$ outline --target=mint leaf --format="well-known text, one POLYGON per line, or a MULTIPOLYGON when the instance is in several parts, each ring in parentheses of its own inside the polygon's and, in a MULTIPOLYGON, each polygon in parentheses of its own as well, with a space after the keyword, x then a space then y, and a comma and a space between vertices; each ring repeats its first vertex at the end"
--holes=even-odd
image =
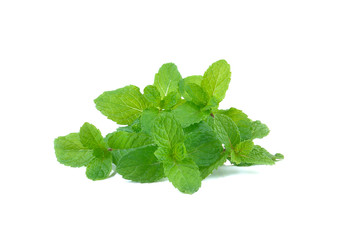
POLYGON ((187 152, 187 156, 193 160, 198 166, 207 166, 217 161, 222 151, 223 151, 222 144, 218 139, 213 131, 206 123, 202 121, 202 122, 193 125, 188 128, 190 129, 185 130, 186 136, 185 145, 187 152))
POLYGON ((189 96, 192 102, 196 104, 198 106, 203 106, 207 105, 208 101, 208 96, 206 92, 198 85, 194 83, 189 83, 185 85, 185 90, 186 92, 189 96))
POLYGON ((158 161, 154 154, 157 147, 155 146, 145 146, 147 147, 140 148, 130 152, 122 157, 119 162, 116 169, 117 172, 122 175, 123 178, 134 181, 143 183, 150 182, 154 182, 159 180, 165 177, 162 163, 158 161))
POLYGON ((96 107, 101 113, 109 118, 119 124, 130 124, 134 122, 141 114, 143 110, 147 108, 147 103, 140 91, 138 87, 131 85, 112 91, 105 92, 96 99, 94 100, 96 107))
POLYGON ((218 113, 223 114, 224 114, 233 120, 236 124, 240 132, 241 139, 242 141, 252 139, 252 122, 245 113, 238 109, 234 108, 231 108, 227 110, 219 110, 218 113))
POLYGON ((172 110, 172 112, 183 128, 190 126, 192 124, 200 122, 203 118, 204 116, 203 112, 201 112, 200 108, 193 103, 191 102, 186 102, 176 107, 172 110))
POLYGON ((161 103, 161 108, 168 110, 169 110, 177 104, 181 99, 180 95, 178 95, 180 94, 176 92, 172 92, 170 93, 166 96, 164 98, 161 103))
POLYGON ((163 162, 164 170, 165 174, 170 182, 180 191, 183 193, 192 194, 196 192, 200 188, 201 184, 201 179, 199 169, 195 163, 190 159, 182 159, 184 160, 173 162, 175 161, 167 161, 163 162))
POLYGON ((236 145, 236 147, 232 150, 231 155, 231 162, 235 164, 240 164, 241 162, 245 162, 245 159, 249 157, 248 156, 252 150, 254 146, 254 144, 251 140, 247 140, 242 142, 236 145))
POLYGON ((184 144, 182 143, 178 144, 176 144, 170 148, 166 147, 160 147, 155 151, 155 155, 159 161, 163 162, 166 161, 179 161, 185 158, 186 154, 186 149, 184 144))
POLYGON ((247 156, 243 155, 236 154, 232 152, 231 157, 231 162, 233 162, 238 166, 242 166, 261 165, 271 165, 275 164, 274 155, 270 154, 268 151, 261 147, 257 145, 255 145, 247 156), (236 155, 236 160, 234 161, 233 159, 233 155, 236 155))
POLYGON ((182 78, 178 70, 176 65, 172 63, 168 63, 162 65, 158 72, 155 76, 154 86, 157 88, 160 93, 162 99, 170 93, 173 92, 178 92, 178 84, 179 82, 182 78))
POLYGON ((175 118, 172 113, 168 112, 162 112, 156 119, 154 122, 152 130, 152 135, 155 142, 158 146, 171 149, 172 148, 177 144, 183 143, 184 141, 184 133, 182 128, 180 124, 175 118))
POLYGON ((148 104, 149 106, 158 107, 160 106, 161 97, 160 93, 156 87, 152 85, 149 85, 145 87, 144 92, 144 97, 148 102, 148 104))
POLYGON ((54 147, 56 156, 58 161, 62 164, 72 167, 81 167, 87 165, 93 158, 93 150, 87 148, 83 146, 80 140, 80 137, 78 133, 72 133, 62 137, 58 137, 58 138, 54 140, 54 147))
POLYGON ((105 152, 102 154, 100 154, 93 159, 88 165, 86 170, 86 174, 88 178, 95 181, 96 180, 102 180, 107 178, 112 170, 112 157, 110 153, 109 152, 105 152))
POLYGON ((193 75, 195 76, 190 76, 180 80, 179 83, 179 90, 181 94, 187 101, 191 101, 192 100, 188 93, 186 92, 185 87, 186 85, 190 83, 197 84, 199 87, 201 84, 201 82, 203 78, 201 75, 193 75))
POLYGON ((201 166, 199 167, 201 178, 204 179, 210 175, 211 174, 226 162, 227 158, 226 154, 224 153, 222 153, 217 160, 213 163, 207 166, 201 166))
POLYGON ((268 127, 264 124, 259 121, 256 121, 252 122, 252 139, 258 138, 262 138, 268 135, 270 131, 268 127))
POLYGON ((225 60, 219 60, 211 65, 203 75, 203 79, 201 83, 201 86, 209 96, 210 99, 213 95, 220 102, 224 99, 226 91, 227 91, 230 81, 231 77, 230 66, 225 60))
POLYGON ((238 128, 234 122, 228 117, 225 115, 219 114, 215 114, 214 123, 214 128, 216 135, 223 144, 225 144, 226 151, 228 152, 230 148, 234 148, 240 141, 240 134, 238 128))
POLYGON ((83 124, 84 125, 80 128, 79 137, 80 135, 80 140, 84 147, 86 147, 90 149, 101 148, 102 148, 106 149, 106 145, 100 131, 95 126, 87 122, 83 124))
POLYGON ((111 134, 109 134, 107 141, 108 146, 112 149, 112 154, 113 162, 118 165, 119 160, 125 155, 130 152, 138 148, 146 146, 153 145, 154 144, 150 136, 147 135, 143 133, 131 133, 122 131, 120 132, 115 132, 111 134))
POLYGON ((159 114, 159 110, 155 108, 149 108, 151 109, 146 109, 142 114, 140 119, 142 132, 144 132, 150 135, 151 134, 151 130, 153 125, 153 123, 159 114))

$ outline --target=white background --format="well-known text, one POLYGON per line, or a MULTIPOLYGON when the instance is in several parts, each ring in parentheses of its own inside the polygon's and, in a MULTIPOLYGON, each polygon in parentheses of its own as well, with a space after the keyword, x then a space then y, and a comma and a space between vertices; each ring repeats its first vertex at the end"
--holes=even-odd
POLYGON ((337 226, 337 111, 338 19, 336 1, 239 1, 89 1, 83 0, 29 1, 1 0, 0 5, 0 100, 1 108, 0 239, 232 239, 338 239, 337 226), (132 83, 142 88, 153 82, 155 73, 164 62, 176 63, 183 77, 204 72, 210 64, 220 59, 226 59, 232 67, 232 83, 220 108, 235 107, 244 110, 252 119, 264 121, 272 131, 268 137, 257 142, 273 153, 282 152, 286 159, 273 166, 265 166, 245 168, 223 167, 203 182, 201 190, 192 195, 183 195, 166 181, 152 184, 133 183, 116 176, 111 179, 94 182, 86 179, 84 168, 74 169, 59 164, 54 156, 53 139, 77 131, 85 121, 95 124, 105 134, 114 131, 117 126, 95 109, 93 100, 104 91, 112 90, 132 83))

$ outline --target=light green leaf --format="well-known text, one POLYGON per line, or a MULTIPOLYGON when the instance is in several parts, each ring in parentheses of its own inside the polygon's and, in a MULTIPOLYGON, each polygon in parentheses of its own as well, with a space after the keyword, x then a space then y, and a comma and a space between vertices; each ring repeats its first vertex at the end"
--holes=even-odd
POLYGON ((179 102, 181 98, 179 93, 175 92, 172 92, 170 93, 166 96, 164 98, 161 103, 161 108, 164 109, 169 110, 173 107, 178 103, 179 103, 179 102))
POLYGON ((83 124, 84 125, 80 128, 79 137, 80 135, 80 140, 84 147, 91 149, 101 148, 106 149, 106 145, 99 129, 98 129, 93 125, 87 122, 83 124))
POLYGON ((140 91, 138 87, 130 85, 113 91, 108 91, 101 94, 98 98, 94 100, 96 107, 101 113, 117 123, 124 125, 128 125, 134 122, 141 114, 143 110, 147 108, 147 103, 140 91))
POLYGON ((166 175, 171 183, 180 191, 184 193, 191 194, 195 193, 200 188, 201 184, 201 179, 199 169, 198 167, 192 160, 188 159, 184 159, 184 160, 173 162, 175 161, 166 161, 163 163, 165 175, 166 175))
POLYGON ((236 159, 237 160, 233 161, 233 153, 231 156, 231 162, 238 166, 242 166, 261 165, 271 165, 275 164, 275 156, 269 153, 268 151, 261 147, 257 145, 255 145, 247 156, 241 156, 238 154, 236 154, 236 159))
POLYGON ((126 154, 138 148, 146 146, 153 145, 153 141, 149 135, 142 133, 132 133, 121 131, 119 132, 115 132, 109 135, 109 137, 107 140, 108 146, 113 149, 112 150, 113 162, 118 165, 119 160, 126 154))
POLYGON ((159 114, 159 110, 155 108, 149 108, 151 109, 146 109, 142 114, 140 119, 142 132, 144 132, 150 135, 153 124, 153 123, 159 114))
POLYGON ((164 147, 160 147, 155 151, 155 155, 159 161, 163 162, 166 161, 179 161, 185 158, 186 154, 186 149, 184 144, 182 143, 180 144, 176 144, 171 148, 164 147))
POLYGON ((254 146, 254 144, 251 140, 248 140, 238 143, 232 152, 231 153, 231 162, 237 164, 241 164, 239 163, 243 162, 243 158, 248 158, 248 156, 252 150, 254 146))
POLYGON ((270 131, 268 127, 264 124, 257 120, 257 121, 252 122, 252 139, 258 138, 262 138, 268 135, 270 131))
POLYGON ((231 77, 230 66, 225 60, 219 60, 211 65, 203 75, 203 79, 201 83, 201 86, 209 96, 210 99, 213 96, 217 98, 220 103, 224 98, 230 82, 231 77))
POLYGON ((190 76, 183 79, 179 82, 179 90, 181 94, 187 101, 191 101, 192 100, 191 98, 185 90, 185 86, 190 83, 197 84, 199 87, 201 84, 201 82, 203 78, 201 75, 193 75, 195 76, 190 76))
POLYGON ((177 144, 183 143, 184 141, 184 133, 182 128, 180 124, 175 118, 172 113, 168 112, 162 112, 156 119, 153 124, 152 133, 153 138, 155 142, 158 146, 163 147, 170 149, 171 149, 177 144))
POLYGON ((187 157, 192 159, 198 166, 208 166, 212 164, 217 161, 219 157, 223 150, 222 143, 219 141, 211 127, 206 124, 203 120, 202 122, 195 124, 191 126, 185 131, 186 135, 185 145, 187 152, 187 157))
POLYGON ((152 85, 149 85, 145 87, 144 92, 144 96, 146 100, 147 100, 149 104, 147 105, 155 107, 159 107, 161 99, 161 97, 160 93, 156 87, 152 85))
POLYGON ((68 135, 60 137, 54 140, 54 143, 55 153, 58 161, 62 164, 73 167, 81 167, 86 165, 94 158, 93 155, 93 150, 91 150, 83 146, 80 140, 79 134, 77 133, 72 133, 68 135))
POLYGON ((144 183, 154 182, 159 180, 165 177, 162 163, 158 161, 153 152, 158 148, 155 146, 146 146, 148 147, 139 148, 123 156, 120 160, 117 166, 116 171, 121 174, 123 178, 134 181, 144 183))
POLYGON ((173 92, 178 92, 178 84, 179 82, 182 78, 178 70, 176 65, 172 63, 168 63, 162 65, 155 77, 154 85, 159 91, 162 99, 170 93, 173 92))
POLYGON ((94 158, 88 165, 86 170, 86 174, 88 178, 95 181, 96 180, 102 180, 107 178, 112 170, 112 157, 110 153, 109 152, 105 152, 105 153, 94 158))
POLYGON ((252 139, 252 122, 245 113, 238 109, 234 108, 231 108, 227 110, 221 110, 217 113, 224 114, 233 120, 236 124, 240 132, 241 140, 242 141, 252 139))
POLYGON ((227 158, 226 154, 224 153, 222 153, 219 157, 217 161, 208 166, 203 166, 199 167, 201 178, 204 179, 209 176, 212 172, 216 170, 226 162, 227 158))
POLYGON ((192 124, 200 122, 202 120, 204 116, 203 112, 200 111, 200 108, 193 103, 191 102, 186 102, 176 107, 172 110, 172 112, 183 128, 190 126, 192 124))
POLYGON ((193 83, 187 83, 189 84, 185 84, 185 90, 186 92, 189 96, 192 102, 196 104, 198 106, 203 106, 207 105, 208 101, 208 96, 206 92, 198 85, 193 83))
POLYGON ((216 135, 225 146, 227 152, 229 151, 228 147, 233 148, 240 142, 240 134, 238 128, 234 122, 228 117, 225 115, 219 114, 215 114, 214 122, 215 120, 214 129, 216 135))

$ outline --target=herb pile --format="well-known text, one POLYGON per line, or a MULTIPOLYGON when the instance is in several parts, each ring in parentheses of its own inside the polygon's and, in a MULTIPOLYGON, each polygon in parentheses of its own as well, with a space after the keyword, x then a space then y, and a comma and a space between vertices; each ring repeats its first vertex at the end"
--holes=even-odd
POLYGON ((182 78, 175 64, 169 63, 162 65, 155 77, 154 84, 146 86, 142 94, 138 87, 131 85, 112 91, 105 92, 95 100, 96 107, 101 113, 122 126, 114 132, 103 137, 98 129, 90 123, 84 123, 79 132, 56 138, 54 142, 56 156, 59 162, 69 167, 86 167, 86 174, 89 179, 98 180, 109 178, 113 169, 125 179, 143 183, 156 182, 166 177, 180 192, 191 194, 197 191, 201 186, 201 181, 227 161, 236 166, 267 165, 273 165, 278 160, 283 158, 282 154, 271 154, 260 146, 254 144, 253 139, 266 137, 269 132, 268 127, 259 121, 253 121, 243 112, 235 108, 224 110, 218 110, 219 104, 224 98, 231 79, 230 65, 224 60, 219 60, 211 65, 206 71, 203 76, 197 75, 182 78))

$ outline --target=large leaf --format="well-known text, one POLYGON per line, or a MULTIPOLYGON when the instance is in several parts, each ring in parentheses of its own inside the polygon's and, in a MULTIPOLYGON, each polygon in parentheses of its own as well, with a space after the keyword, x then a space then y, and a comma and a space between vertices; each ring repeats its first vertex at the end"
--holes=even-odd
POLYGON ((143 110, 147 108, 147 103, 140 91, 138 87, 130 85, 113 91, 108 91, 101 94, 98 98, 94 100, 96 107, 101 113, 117 123, 124 125, 128 125, 134 122, 141 114, 143 110))

